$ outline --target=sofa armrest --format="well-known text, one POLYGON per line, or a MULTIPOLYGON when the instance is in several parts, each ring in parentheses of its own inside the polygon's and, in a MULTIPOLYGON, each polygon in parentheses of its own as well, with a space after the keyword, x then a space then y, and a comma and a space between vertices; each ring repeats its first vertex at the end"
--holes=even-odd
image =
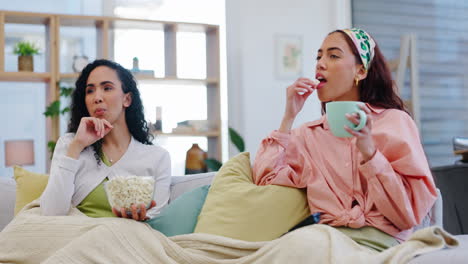
POLYGON ((421 223, 421 224, 415 227, 414 231, 435 225, 442 227, 443 227, 443 199, 441 193, 439 189, 437 189, 437 198, 433 206, 421 223))
POLYGON ((0 177, 0 231, 13 219, 14 215, 14 210, 16 199, 16 183, 14 179, 5 177, 0 177))
POLYGON ((202 173, 182 176, 171 176, 170 196, 169 203, 174 200, 179 196, 184 193, 194 189, 202 186, 211 184, 216 172, 210 172, 206 173, 202 173))

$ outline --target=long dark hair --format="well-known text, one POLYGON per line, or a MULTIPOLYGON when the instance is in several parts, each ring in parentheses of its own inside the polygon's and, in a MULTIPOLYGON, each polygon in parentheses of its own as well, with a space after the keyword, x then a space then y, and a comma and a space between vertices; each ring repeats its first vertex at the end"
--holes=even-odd
MULTIPOLYGON (((130 133, 136 140, 144 144, 152 145, 153 136, 150 133, 148 125, 144 117, 143 105, 140 97, 140 93, 137 87, 136 81, 130 71, 129 71, 116 62, 100 59, 88 64, 82 71, 76 82, 76 88, 72 94, 71 111, 71 117, 68 126, 68 132, 76 133, 81 120, 84 117, 89 117, 90 115, 87 109, 85 101, 85 92, 88 78, 91 72, 96 68, 100 66, 105 66, 114 70, 115 70, 122 84, 122 89, 124 93, 131 93, 131 105, 125 109, 125 120, 130 133)), ((97 162, 100 163, 100 155, 102 152, 102 139, 92 144, 97 162)))
MULTIPOLYGON (((408 113, 401 98, 399 96, 396 91, 397 87, 392 78, 392 76, 385 59, 377 43, 375 43, 374 56, 368 70, 367 77, 359 82, 358 87, 360 96, 359 101, 371 104, 371 105, 388 109, 398 109, 408 113)), ((336 30, 328 34, 330 35, 334 33, 339 33, 343 35, 352 51, 355 57, 356 63, 362 64, 358 50, 349 36, 340 30, 336 30)), ((325 103, 322 103, 322 112, 324 112, 325 107, 325 103)))

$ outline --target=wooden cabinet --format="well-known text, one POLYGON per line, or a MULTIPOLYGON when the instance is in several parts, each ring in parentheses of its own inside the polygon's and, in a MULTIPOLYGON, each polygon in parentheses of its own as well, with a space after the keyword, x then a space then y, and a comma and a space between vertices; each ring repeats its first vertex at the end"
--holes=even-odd
MULTIPOLYGON (((219 27, 215 25, 134 19, 110 17, 67 15, 4 11, 0 10, 0 81, 27 82, 42 82, 47 84, 47 104, 60 98, 58 83, 62 81, 73 81, 78 77, 78 73, 68 72, 61 72, 61 48, 61 30, 68 27, 94 29, 96 33, 96 59, 102 58, 109 59, 114 59, 114 30, 139 29, 164 31, 164 67, 165 75, 161 77, 134 75, 139 82, 163 83, 193 85, 204 85, 207 90, 207 119, 213 129, 207 132, 181 133, 168 133, 154 132, 155 135, 172 136, 202 136, 208 138, 208 156, 221 160, 222 151, 220 106, 220 66, 219 27), (5 27, 9 24, 45 25, 45 38, 46 48, 43 52, 46 58, 45 72, 14 72, 5 70, 5 27), (201 79, 185 78, 179 78, 177 72, 177 36, 178 32, 197 32, 205 34, 206 38, 206 63, 206 77, 201 79)), ((59 121, 58 117, 47 124, 47 139, 56 140, 59 136, 59 121)))

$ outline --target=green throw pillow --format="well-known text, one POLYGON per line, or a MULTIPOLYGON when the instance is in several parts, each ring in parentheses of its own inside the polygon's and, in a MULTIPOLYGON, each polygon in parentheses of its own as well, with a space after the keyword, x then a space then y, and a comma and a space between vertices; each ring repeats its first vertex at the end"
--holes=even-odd
POLYGON ((310 213, 305 190, 276 185, 258 186, 253 182, 249 153, 245 152, 234 157, 225 163, 216 175, 212 183, 195 229, 194 233, 208 233, 248 241, 266 241, 276 239, 307 217, 310 213))
POLYGON ((151 227, 159 231, 168 237, 178 235, 193 233, 197 222, 198 216, 203 205, 209 189, 210 185, 205 185, 183 194, 173 201, 165 208, 162 211, 159 216, 149 220, 147 222, 151 227))

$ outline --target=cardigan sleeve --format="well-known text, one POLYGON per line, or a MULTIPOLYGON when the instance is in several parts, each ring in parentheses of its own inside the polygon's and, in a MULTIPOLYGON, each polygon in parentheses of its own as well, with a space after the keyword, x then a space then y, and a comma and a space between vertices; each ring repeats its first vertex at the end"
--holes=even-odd
POLYGON ((170 195, 171 173, 171 162, 169 153, 164 149, 160 148, 157 150, 163 151, 163 154, 159 160, 156 165, 157 169, 156 170, 156 175, 154 175, 155 179, 155 190, 152 198, 156 201, 156 206, 147 211, 147 217, 153 218, 159 214, 160 212, 168 203, 170 195))
POLYGON ((69 144, 73 138, 73 134, 67 134, 59 138, 55 148, 51 164, 50 176, 46 187, 40 198, 40 205, 43 215, 49 216, 56 215, 67 215, 71 206, 71 202, 75 187, 74 183, 75 179, 75 176, 80 165, 80 161, 66 156, 69 144))

